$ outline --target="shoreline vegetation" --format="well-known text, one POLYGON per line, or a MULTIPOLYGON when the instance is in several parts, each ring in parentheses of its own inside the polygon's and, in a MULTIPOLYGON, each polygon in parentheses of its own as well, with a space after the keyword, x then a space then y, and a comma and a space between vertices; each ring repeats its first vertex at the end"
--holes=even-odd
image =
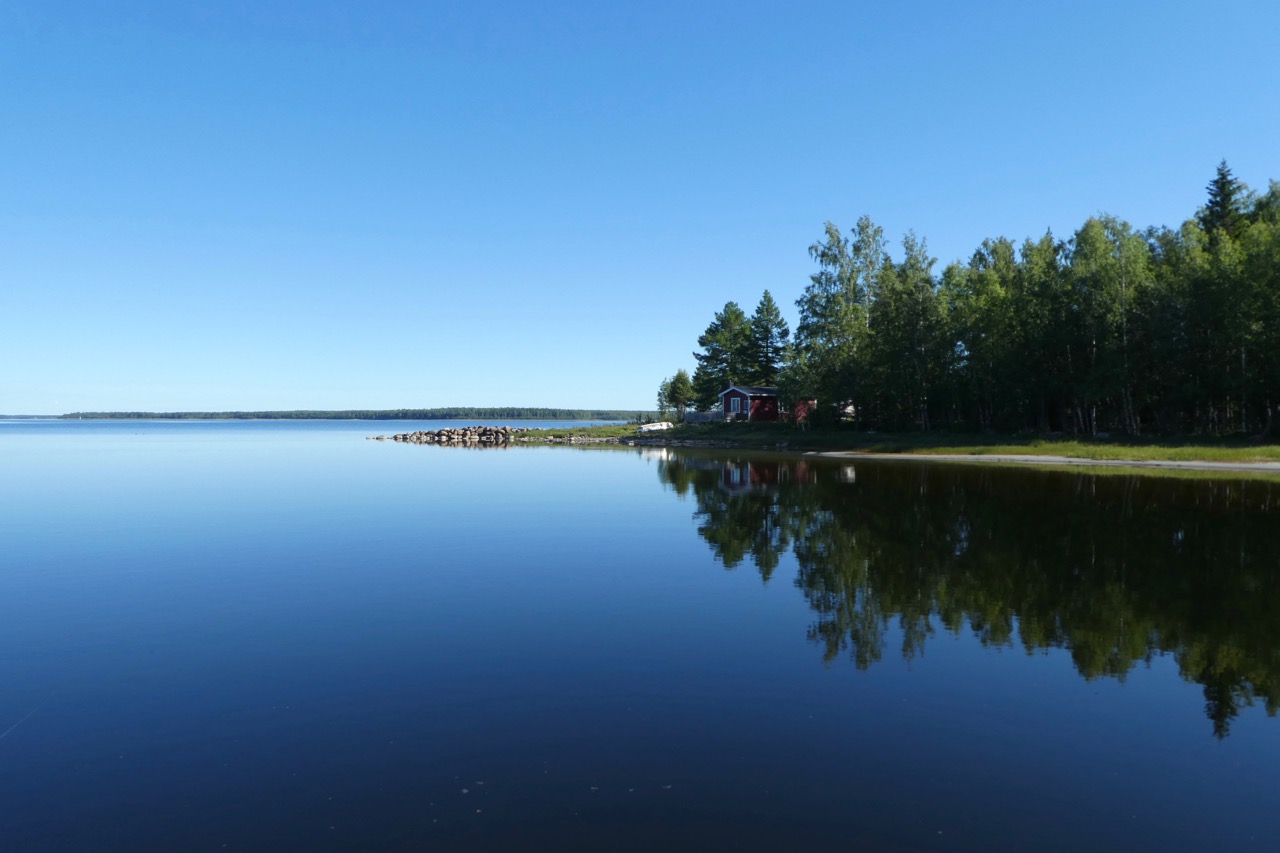
POLYGON ((1280 436, 1280 181, 1257 193, 1236 179, 1224 160, 1208 185, 1205 204, 1179 226, 1138 228, 1112 215, 1092 216, 1064 240, 1051 233, 1019 243, 1004 236, 984 240, 968 259, 939 268, 924 239, 908 231, 896 257, 882 228, 865 215, 846 233, 830 222, 808 251, 817 268, 795 303, 799 318, 793 334, 767 289, 750 317, 735 301, 727 302, 697 340, 696 369, 659 382, 657 404, 660 413, 716 410, 726 388, 737 385, 775 388, 782 411, 802 403, 811 420, 832 426, 847 422, 867 431, 1024 435, 1060 434, 1083 440, 1085 449, 1104 436, 1173 437, 1280 436))
POLYGON ((1068 466, 1129 466, 1136 469, 1158 464, 1170 468, 1233 472, 1247 469, 1218 465, 1247 466, 1251 470, 1280 474, 1280 445, 1239 438, 1154 439, 1132 438, 1079 438, 1037 435, 964 434, 944 431, 884 434, 841 426, 802 428, 782 422, 768 423, 720 423, 680 424, 662 432, 637 433, 635 425, 613 425, 597 427, 533 429, 520 432, 518 444, 631 444, 643 446, 708 447, 877 458, 909 458, 1013 464, 1068 466))

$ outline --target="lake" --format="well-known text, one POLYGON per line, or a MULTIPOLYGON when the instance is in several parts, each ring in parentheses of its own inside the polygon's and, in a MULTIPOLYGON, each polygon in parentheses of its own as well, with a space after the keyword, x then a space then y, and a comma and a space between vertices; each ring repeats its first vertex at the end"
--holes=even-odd
POLYGON ((902 850, 1275 849, 1280 804, 1280 483, 1263 479, 1168 478, 947 464, 620 447, 465 449, 366 441, 364 436, 431 428, 419 422, 21 422, 0 423, 0 848, 7 850, 656 850, 898 849, 902 850))

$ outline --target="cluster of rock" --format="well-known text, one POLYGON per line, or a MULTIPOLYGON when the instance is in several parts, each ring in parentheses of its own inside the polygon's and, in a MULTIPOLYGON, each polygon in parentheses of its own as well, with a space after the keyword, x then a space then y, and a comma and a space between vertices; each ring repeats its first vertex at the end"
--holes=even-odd
POLYGON ((516 434, 527 431, 523 428, 478 426, 459 428, 449 428, 433 431, 419 431, 388 436, 371 436, 370 439, 380 441, 390 439, 398 442, 455 446, 504 446, 510 443, 516 434))
POLYGON ((430 431, 420 431, 391 435, 368 436, 369 440, 383 441, 388 440, 410 444, 470 447, 506 447, 515 443, 544 445, 548 444, 571 445, 613 444, 638 447, 733 447, 733 443, 693 439, 673 440, 661 436, 662 427, 652 431, 646 430, 634 437, 609 437, 575 434, 559 436, 548 435, 542 430, 523 428, 480 426, 470 426, 430 431))
POLYGON ((549 436, 545 435, 531 434, 515 439, 521 443, 534 444, 571 444, 575 445, 596 444, 622 444, 624 440, 617 437, 605 437, 586 435, 549 436))
POLYGON ((544 436, 534 433, 514 440, 523 443, 534 444, 575 445, 585 445, 606 444, 642 447, 730 448, 736 445, 730 442, 696 439, 675 440, 659 437, 602 437, 586 435, 544 436))

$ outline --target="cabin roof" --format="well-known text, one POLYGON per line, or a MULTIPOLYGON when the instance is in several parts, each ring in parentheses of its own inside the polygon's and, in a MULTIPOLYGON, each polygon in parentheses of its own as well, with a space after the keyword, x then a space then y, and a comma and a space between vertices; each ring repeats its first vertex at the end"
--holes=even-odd
POLYGON ((737 391, 745 394, 751 397, 776 397, 778 394, 778 388, 769 386, 744 386, 732 385, 724 391, 717 395, 721 397, 733 391, 737 391))

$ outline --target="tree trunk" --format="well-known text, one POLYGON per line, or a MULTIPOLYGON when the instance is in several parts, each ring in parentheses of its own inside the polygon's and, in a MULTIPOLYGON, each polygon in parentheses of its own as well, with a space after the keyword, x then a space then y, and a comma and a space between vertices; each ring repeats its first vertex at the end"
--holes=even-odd
POLYGON ((1247 376, 1246 369, 1246 348, 1243 344, 1240 348, 1241 388, 1241 424, 1240 429, 1242 434, 1248 434, 1247 376))

